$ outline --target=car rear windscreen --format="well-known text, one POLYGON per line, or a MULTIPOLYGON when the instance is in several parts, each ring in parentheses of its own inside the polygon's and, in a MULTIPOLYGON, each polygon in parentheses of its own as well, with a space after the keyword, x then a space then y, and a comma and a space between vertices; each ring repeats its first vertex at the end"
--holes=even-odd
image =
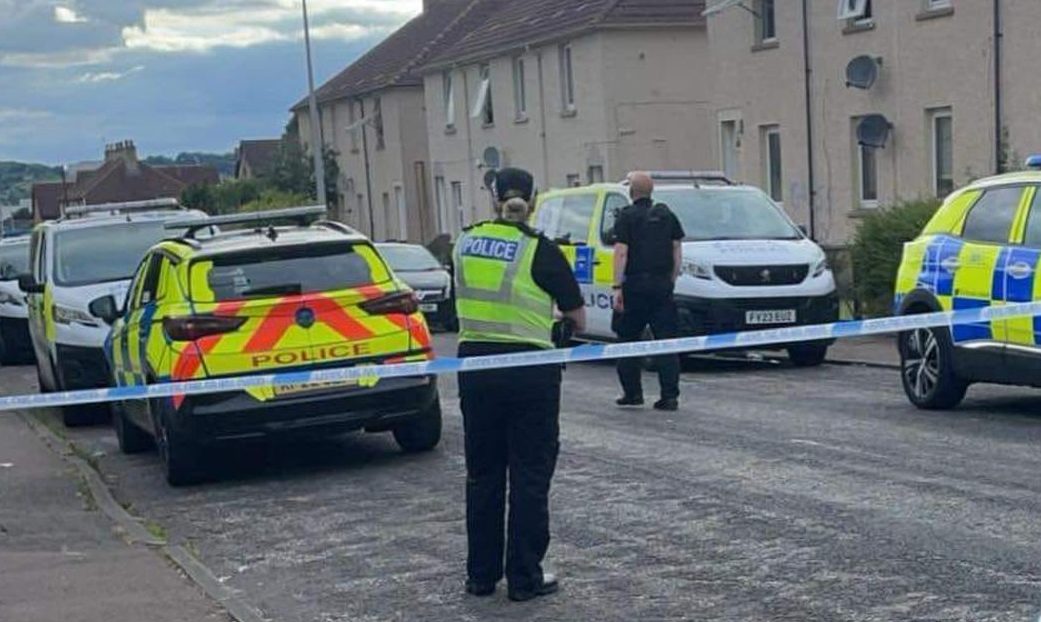
POLYGON ((191 297, 196 302, 216 302, 319 293, 349 289, 386 281, 389 277, 386 268, 370 245, 364 244, 325 243, 313 245, 272 248, 199 259, 191 266, 191 297))

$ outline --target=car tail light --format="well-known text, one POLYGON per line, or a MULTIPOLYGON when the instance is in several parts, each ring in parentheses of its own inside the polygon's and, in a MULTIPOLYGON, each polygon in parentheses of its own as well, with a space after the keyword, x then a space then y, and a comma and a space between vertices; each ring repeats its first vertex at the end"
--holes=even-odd
POLYGON ((232 332, 238 329, 248 320, 244 317, 212 316, 188 316, 184 317, 172 317, 163 319, 163 327, 167 336, 174 341, 185 342, 195 341, 202 338, 232 332))
POLYGON ((361 308, 368 313, 374 315, 393 315, 397 314, 410 315, 417 313, 419 310, 419 300, 413 292, 406 292, 393 294, 359 304, 361 308))

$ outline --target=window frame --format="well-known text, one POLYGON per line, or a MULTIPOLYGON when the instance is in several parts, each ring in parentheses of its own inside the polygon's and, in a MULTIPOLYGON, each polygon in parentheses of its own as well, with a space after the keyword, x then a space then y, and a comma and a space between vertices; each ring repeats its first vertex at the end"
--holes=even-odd
POLYGON ((780 205, 784 203, 783 174, 783 139, 780 125, 775 124, 762 126, 763 171, 764 175, 764 189, 771 200, 780 205), (772 155, 771 140, 776 135, 778 156, 777 161, 777 179, 778 187, 774 187, 774 159, 772 155))
POLYGON ((525 59, 521 54, 512 59, 513 84, 514 92, 515 118, 515 122, 523 122, 528 120, 527 103, 526 76, 526 64, 525 59))
POLYGON ((948 107, 932 109, 929 112, 930 142, 930 166, 932 177, 932 189, 935 195, 940 198, 945 197, 955 190, 954 173, 954 137, 953 110, 948 107), (950 191, 941 192, 940 181, 939 134, 938 128, 940 120, 948 120, 950 129, 950 138, 949 142, 950 156, 950 191))
POLYGON ((876 209, 879 205, 878 149, 857 143, 856 147, 857 161, 857 189, 859 206, 864 209, 876 209), (865 154, 870 152, 873 163, 873 198, 867 198, 866 193, 867 187, 865 181, 865 154))
POLYGON ((775 0, 756 0, 755 7, 755 42, 757 45, 770 44, 778 43, 776 11, 776 4, 775 0), (768 36, 766 35, 767 17, 769 13, 769 23, 772 28, 772 33, 768 36))
POLYGON ((446 130, 451 130, 455 129, 455 121, 456 117, 455 104, 455 88, 453 75, 451 70, 442 71, 442 98, 445 126, 446 130))
POLYGON ((463 212, 464 208, 464 198, 463 185, 461 181, 451 181, 450 186, 452 197, 453 207, 456 211, 458 221, 457 226, 461 229, 465 221, 463 212))
POLYGON ((869 22, 873 20, 872 4, 871 0, 838 0, 838 20, 858 25, 869 22))
POLYGON ((477 99, 474 103, 474 108, 470 117, 482 120, 482 126, 486 128, 494 127, 495 123, 495 118, 493 94, 493 85, 491 67, 490 63, 483 63, 478 66, 478 74, 480 81, 480 86, 477 95, 477 99))
POLYGON ((725 118, 719 120, 720 170, 721 170, 731 179, 738 179, 740 176, 740 120, 735 118, 725 118), (731 125, 733 129, 733 148, 734 162, 736 169, 733 173, 727 170, 727 147, 726 136, 724 128, 731 125))
POLYGON ((925 0, 925 11, 935 11, 953 8, 953 0, 925 0))
POLYGON ((563 115, 574 115, 577 111, 575 80, 574 79, 574 56, 572 43, 569 42, 559 45, 559 66, 561 90, 561 102, 563 115))

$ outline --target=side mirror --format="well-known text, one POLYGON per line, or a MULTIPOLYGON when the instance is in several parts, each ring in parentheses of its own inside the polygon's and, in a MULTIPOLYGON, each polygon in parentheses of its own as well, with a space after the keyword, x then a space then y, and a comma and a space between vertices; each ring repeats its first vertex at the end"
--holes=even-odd
POLYGON ((44 293, 44 286, 36 282, 34 278, 31 274, 22 274, 17 277, 18 287, 27 294, 40 294, 44 293))
POLYGON ((111 325, 121 316, 115 298, 111 295, 107 295, 91 302, 88 308, 91 314, 105 322, 106 324, 111 325))

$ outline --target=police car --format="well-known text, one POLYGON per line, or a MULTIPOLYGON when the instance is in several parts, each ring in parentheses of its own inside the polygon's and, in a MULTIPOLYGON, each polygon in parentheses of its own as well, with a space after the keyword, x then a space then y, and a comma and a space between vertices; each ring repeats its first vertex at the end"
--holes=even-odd
POLYGON ((0 364, 13 364, 32 361, 30 339, 28 329, 28 313, 25 294, 18 285, 18 277, 28 271, 29 257, 29 236, 0 238, 0 364))
MULTIPOLYGON (((88 305, 94 300, 109 295, 120 301, 124 299, 134 270, 147 249, 167 235, 163 224, 171 219, 205 214, 182 209, 175 199, 69 207, 64 218, 38 225, 31 235, 29 272, 19 277, 19 287, 28 294, 29 331, 35 356, 41 391, 48 392, 106 387, 110 379, 102 347, 110 329, 89 313, 88 305)), ((65 425, 75 426, 90 422, 96 414, 85 408, 63 409, 65 425)))
MULTIPOLYGON (((979 180, 950 195, 916 240, 905 245, 895 288, 895 303, 898 314, 911 314, 978 308, 1041 300, 1041 187, 1041 171, 1033 170, 979 180)), ((980 382, 1034 386, 1041 387, 1041 319, 1026 317, 944 328, 923 329, 901 334, 898 341, 902 367, 902 384, 909 400, 921 409, 948 409, 956 407, 963 399, 970 384, 980 382)), ((1041 165, 1041 155, 1027 162, 1035 168, 1041 165)))
MULTIPOLYGON (((173 230, 185 230, 183 235, 163 241, 143 254, 123 309, 118 297, 109 295, 91 304, 92 314, 113 328, 106 346, 115 386, 126 386, 372 364, 384 365, 432 360, 431 336, 413 291, 395 277, 368 239, 340 223, 312 220, 326 213, 324 206, 166 223, 173 230), (215 224, 223 232, 202 240, 194 234, 215 224)), ((124 403, 114 410, 114 422, 121 449, 128 454, 145 450, 155 440, 170 485, 188 484, 206 477, 207 450, 218 442, 261 438, 289 433, 326 435, 362 429, 372 432, 391 432, 405 451, 426 451, 438 445, 441 433, 441 414, 435 377, 378 379, 325 385, 283 385, 215 395, 193 395, 124 403)))
MULTIPOLYGON (((796 325, 827 323, 838 320, 838 300, 835 281, 823 250, 802 232, 776 203, 758 188, 734 184, 721 173, 688 171, 661 171, 650 173, 656 184, 654 200, 668 204, 680 221, 687 235, 682 244, 682 270, 675 289, 682 336, 693 336, 796 325)), ((587 303, 587 340, 607 341, 616 338, 611 326, 613 301, 612 285, 616 282, 613 265, 614 223, 618 213, 631 203, 626 183, 609 183, 541 193, 532 224, 558 243, 573 265, 587 303)), ((786 348, 793 363, 802 367, 824 362, 829 341, 790 345, 786 348)))

